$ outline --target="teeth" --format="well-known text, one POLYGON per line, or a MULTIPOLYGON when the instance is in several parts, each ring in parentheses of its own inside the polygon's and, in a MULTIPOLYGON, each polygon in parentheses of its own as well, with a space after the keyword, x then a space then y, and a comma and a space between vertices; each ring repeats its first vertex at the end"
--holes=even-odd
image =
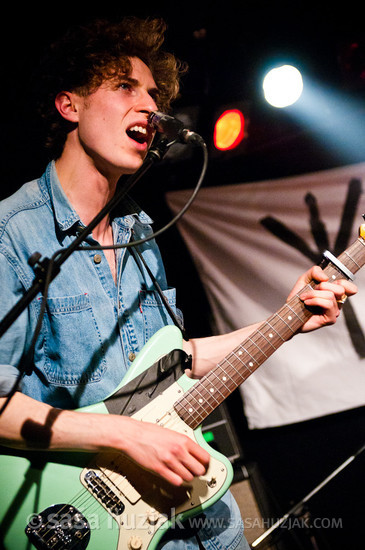
POLYGON ((146 128, 141 126, 136 125, 132 127, 131 127, 129 131, 137 132, 141 133, 145 135, 147 135, 147 131, 146 128))

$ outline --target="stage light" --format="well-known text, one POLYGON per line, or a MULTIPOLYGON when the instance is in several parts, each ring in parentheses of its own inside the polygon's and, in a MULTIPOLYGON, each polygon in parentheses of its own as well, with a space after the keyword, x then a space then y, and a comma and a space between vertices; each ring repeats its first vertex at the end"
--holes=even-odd
POLYGON ((221 151, 227 151, 236 148, 241 142, 244 137, 245 119, 243 113, 237 109, 228 109, 221 114, 215 124, 214 129, 213 140, 215 148, 221 151))
POLYGON ((294 104, 301 96, 303 89, 303 80, 301 74, 298 69, 290 65, 283 65, 269 71, 265 77, 263 83, 264 96, 267 102, 273 106, 279 108, 283 108, 294 104))

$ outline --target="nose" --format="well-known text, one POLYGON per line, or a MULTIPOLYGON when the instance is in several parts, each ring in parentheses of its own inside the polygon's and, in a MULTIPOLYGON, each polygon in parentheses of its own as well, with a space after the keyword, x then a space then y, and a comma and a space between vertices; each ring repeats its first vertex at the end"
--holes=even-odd
POLYGON ((154 111, 158 110, 157 105, 154 99, 151 94, 147 90, 143 90, 140 95, 139 100, 135 107, 136 110, 141 113, 145 113, 148 115, 153 111, 154 111))

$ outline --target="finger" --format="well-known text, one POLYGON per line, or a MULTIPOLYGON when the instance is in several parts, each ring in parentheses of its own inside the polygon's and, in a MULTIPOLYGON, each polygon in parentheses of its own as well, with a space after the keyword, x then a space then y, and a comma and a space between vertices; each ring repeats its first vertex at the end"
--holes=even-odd
POLYGON ((326 282, 322 282, 317 285, 314 290, 316 291, 323 292, 329 292, 333 294, 333 295, 336 299, 340 298, 344 293, 345 295, 345 288, 343 285, 334 283, 326 282))
POLYGON ((306 307, 316 309, 315 313, 326 318, 328 323, 334 323, 339 315, 339 310, 337 302, 333 293, 331 292, 322 291, 319 293, 305 293, 300 296, 306 307))
POLYGON ((161 465, 152 470, 153 473, 157 474, 164 479, 170 483, 175 486, 181 486, 185 480, 179 475, 166 466, 165 465, 161 465))
POLYGON ((317 266, 313 266, 308 272, 307 271, 306 278, 308 284, 311 280, 319 281, 317 282, 323 282, 328 281, 329 277, 328 276, 323 270, 320 266, 316 265, 317 266))
POLYGON ((187 466, 183 461, 176 460, 169 463, 168 466, 173 473, 181 478, 184 482, 191 482, 194 478, 200 476, 198 475, 203 475, 204 471, 199 467, 195 468, 188 460, 189 465, 187 466), (200 473, 197 472, 200 470, 200 473))
POLYGON ((304 300, 305 305, 310 308, 316 308, 315 313, 321 315, 325 315, 329 316, 336 315, 338 308, 336 300, 333 298, 330 300, 322 298, 315 297, 304 300))
POLYGON ((182 459, 182 463, 187 470, 194 476, 201 476, 205 474, 206 473, 209 462, 208 460, 208 463, 203 463, 190 454, 188 454, 183 458, 182 459))
POLYGON ((348 296, 352 296, 355 295, 358 291, 358 287, 353 282, 346 280, 339 280, 334 283, 335 284, 339 285, 344 289, 344 293, 348 296))
POLYGON ((335 295, 336 299, 338 299, 345 294, 347 296, 352 296, 356 294, 358 290, 356 285, 348 281, 340 280, 331 283, 329 282, 323 282, 316 286, 316 290, 327 290, 331 291, 335 295))
MULTIPOLYGON (((316 290, 306 291, 300 294, 299 298, 306 304, 310 302, 316 301, 316 304, 312 303, 309 305, 320 305, 319 302, 328 303, 333 304, 336 300, 336 296, 334 291, 328 290, 322 289, 324 290, 316 290)), ((338 291, 338 297, 342 296, 344 292, 338 291)))
POLYGON ((207 469, 209 465, 210 459, 210 454, 204 449, 193 441, 191 440, 192 445, 189 449, 189 452, 207 469))
POLYGON ((167 464, 171 467, 180 475, 184 476, 187 470, 192 476, 202 475, 206 472, 209 461, 209 454, 193 441, 189 439, 187 443, 187 447, 181 446, 172 447, 171 450, 167 456, 167 464))
POLYGON ((180 485, 184 482, 191 482, 196 477, 205 473, 205 468, 196 461, 192 461, 188 458, 180 459, 171 456, 165 459, 163 463, 157 471, 161 475, 174 484, 180 485))

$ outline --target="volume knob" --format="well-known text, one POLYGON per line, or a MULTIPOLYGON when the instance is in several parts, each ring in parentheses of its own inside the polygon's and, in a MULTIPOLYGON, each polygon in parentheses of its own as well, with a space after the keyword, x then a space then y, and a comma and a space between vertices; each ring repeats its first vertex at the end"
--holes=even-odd
POLYGON ((143 542, 141 538, 137 536, 133 535, 132 535, 129 540, 128 543, 128 548, 131 550, 141 550, 143 545, 143 542))
POLYGON ((150 509, 147 513, 147 520, 150 525, 154 525, 158 522, 159 518, 159 513, 158 511, 154 509, 150 509))

